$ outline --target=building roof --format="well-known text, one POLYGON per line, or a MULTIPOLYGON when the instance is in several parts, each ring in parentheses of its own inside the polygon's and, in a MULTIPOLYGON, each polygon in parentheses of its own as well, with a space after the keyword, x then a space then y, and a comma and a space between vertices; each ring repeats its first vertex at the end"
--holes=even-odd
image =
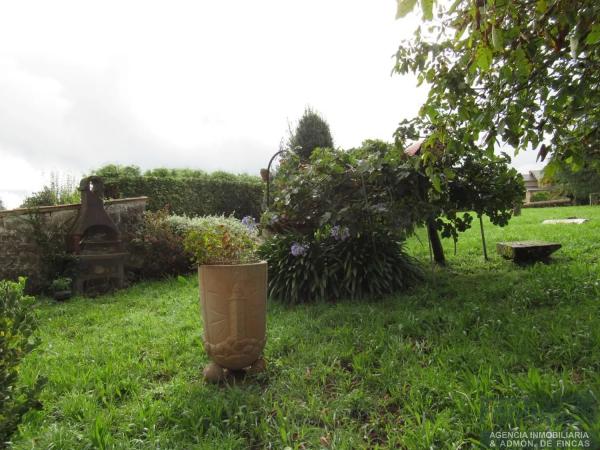
POLYGON ((411 145, 404 149, 404 153, 409 156, 414 156, 418 154, 420 150, 423 143, 423 139, 411 144, 411 145))
POLYGON ((541 183, 543 179, 544 173, 543 169, 539 170, 531 170, 527 172, 521 173, 521 174, 526 182, 528 181, 533 182, 533 181, 541 183))
POLYGON ((532 170, 530 171, 531 173, 535 178, 536 179, 540 181, 543 179, 544 175, 544 170, 542 169, 540 170, 532 170))
POLYGON ((531 172, 526 172, 521 174, 523 177, 524 181, 537 181, 537 180, 534 175, 531 174, 531 172))

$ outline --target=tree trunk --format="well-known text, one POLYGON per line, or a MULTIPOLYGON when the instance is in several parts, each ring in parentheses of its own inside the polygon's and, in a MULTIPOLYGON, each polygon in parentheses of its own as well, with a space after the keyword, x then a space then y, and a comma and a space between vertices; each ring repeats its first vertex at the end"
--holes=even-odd
POLYGON ((445 258, 443 248, 437 230, 435 223, 435 219, 428 219, 427 224, 428 237, 430 242, 434 260, 437 264, 441 265, 445 265, 445 258))
POLYGON ((479 217, 480 227, 482 242, 484 258, 487 262, 488 261, 488 257, 486 245, 484 230, 483 225, 482 216, 480 215, 479 217))

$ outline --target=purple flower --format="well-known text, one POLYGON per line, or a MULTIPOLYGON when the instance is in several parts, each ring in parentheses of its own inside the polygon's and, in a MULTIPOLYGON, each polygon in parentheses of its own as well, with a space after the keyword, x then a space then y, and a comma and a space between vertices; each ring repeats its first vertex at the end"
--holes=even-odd
POLYGON ((246 216, 241 220, 242 224, 246 226, 249 230, 250 231, 256 231, 257 227, 255 220, 252 216, 246 216))
POLYGON ((308 245, 306 244, 300 244, 296 242, 293 242, 291 248, 291 254, 296 257, 305 255, 308 249, 308 245))
POLYGON ((331 230, 330 234, 335 240, 339 240, 343 241, 349 238, 350 236, 350 232, 348 228, 349 227, 340 227, 340 225, 335 225, 331 230))

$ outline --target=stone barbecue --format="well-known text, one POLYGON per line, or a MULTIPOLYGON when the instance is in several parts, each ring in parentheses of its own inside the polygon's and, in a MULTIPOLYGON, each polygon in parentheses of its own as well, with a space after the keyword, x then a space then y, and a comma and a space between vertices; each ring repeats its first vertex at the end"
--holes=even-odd
POLYGON ((124 282, 124 261, 127 253, 123 251, 123 247, 119 230, 104 209, 104 184, 101 177, 91 176, 81 180, 79 188, 81 192, 81 208, 68 237, 68 250, 75 256, 76 266, 76 273, 74 281, 74 292, 81 294, 96 294, 122 287, 124 282))

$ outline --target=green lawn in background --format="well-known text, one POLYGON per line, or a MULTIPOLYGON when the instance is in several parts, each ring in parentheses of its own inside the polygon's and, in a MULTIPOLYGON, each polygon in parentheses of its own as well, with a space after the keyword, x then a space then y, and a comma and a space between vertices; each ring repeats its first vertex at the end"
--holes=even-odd
POLYGON ((409 251, 423 261, 428 280, 414 290, 376 301, 310 305, 288 308, 270 303, 268 313, 267 373, 221 386, 205 384, 200 373, 208 359, 202 348, 196 277, 141 283, 123 291, 94 299, 76 298, 63 303, 40 300, 42 345, 27 357, 22 376, 28 382, 38 375, 49 379, 41 395, 42 410, 27 414, 13 448, 60 449, 110 448, 127 449, 253 449, 466 448, 479 447, 481 432, 518 426, 522 430, 584 430, 600 444, 600 207, 568 207, 525 211, 504 228, 485 226, 490 262, 483 261, 478 223, 460 238, 456 257, 451 242, 445 242, 449 266, 445 269, 432 269, 424 231, 408 241, 409 251), (550 263, 521 267, 499 258, 494 249, 498 240, 544 239, 564 244, 550 263), (584 225, 541 225, 543 219, 575 216, 592 219, 584 225))

